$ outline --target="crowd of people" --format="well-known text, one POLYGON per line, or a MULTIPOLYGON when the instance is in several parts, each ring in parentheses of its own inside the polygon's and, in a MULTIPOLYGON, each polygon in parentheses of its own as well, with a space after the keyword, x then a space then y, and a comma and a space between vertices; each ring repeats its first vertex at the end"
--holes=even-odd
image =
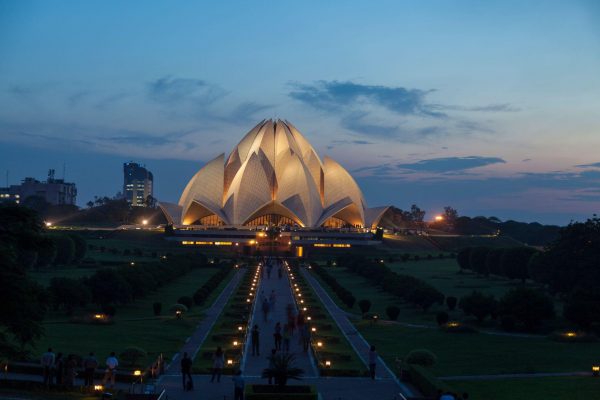
MULTIPOLYGON (((75 379, 80 373, 83 378, 83 386, 87 388, 93 388, 95 375, 96 371, 99 366, 99 362, 94 353, 90 352, 87 357, 80 360, 75 355, 71 354, 64 356, 62 352, 55 353, 51 347, 41 357, 43 380, 44 386, 48 387, 53 386, 67 388, 75 386, 75 379)), ((119 363, 114 352, 111 352, 104 362, 106 367, 101 384, 106 385, 109 381, 112 389, 115 384, 116 374, 119 363)))

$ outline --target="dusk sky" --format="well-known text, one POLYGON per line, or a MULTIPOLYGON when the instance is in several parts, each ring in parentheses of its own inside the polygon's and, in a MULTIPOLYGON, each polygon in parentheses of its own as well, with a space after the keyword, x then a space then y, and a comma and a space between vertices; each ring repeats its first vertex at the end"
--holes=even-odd
POLYGON ((44 179, 49 168, 54 168, 60 178, 65 163, 67 180, 77 183, 81 207, 96 195, 113 196, 122 186, 122 163, 131 160, 145 163, 155 176, 155 197, 165 201, 176 201, 188 180, 204 163, 225 151, 226 155, 248 130, 265 118, 287 119, 307 137, 322 157, 328 154, 354 174, 370 206, 391 204, 404 209, 415 203, 432 215, 451 204, 463 215, 565 224, 600 212, 600 1, 388 1, 264 1, 214 2, 158 1, 0 1, 0 186, 17 183, 26 176, 44 179))

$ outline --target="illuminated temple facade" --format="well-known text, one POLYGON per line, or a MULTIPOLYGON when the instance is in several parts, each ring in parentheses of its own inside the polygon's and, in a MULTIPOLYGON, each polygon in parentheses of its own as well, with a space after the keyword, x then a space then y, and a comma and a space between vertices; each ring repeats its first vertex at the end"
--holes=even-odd
POLYGON ((261 122, 245 135, 227 158, 222 154, 209 162, 196 173, 187 184, 177 204, 159 203, 170 224, 177 226, 195 225, 214 226, 247 226, 286 225, 310 228, 325 227, 375 227, 388 207, 367 208, 362 192, 350 174, 338 163, 327 157, 321 160, 315 150, 302 134, 290 122, 270 119, 261 122))

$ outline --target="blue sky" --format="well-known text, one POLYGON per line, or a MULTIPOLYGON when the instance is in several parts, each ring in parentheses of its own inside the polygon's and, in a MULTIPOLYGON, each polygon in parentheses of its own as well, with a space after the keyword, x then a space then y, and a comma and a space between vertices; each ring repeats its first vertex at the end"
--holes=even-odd
POLYGON ((404 209, 415 202, 433 214, 450 204, 466 215, 482 215, 561 224, 600 212, 600 6, 594 1, 520 1, 334 2, 217 2, 0 1, 0 171, 14 184, 25 176, 44 177, 48 168, 61 169, 66 162, 67 178, 78 183, 80 205, 97 195, 112 195, 120 189, 122 161, 142 161, 155 173, 157 198, 175 201, 187 180, 205 161, 231 149, 243 134, 263 118, 287 118, 303 132, 321 155, 331 155, 355 175, 370 205, 393 204, 404 209))

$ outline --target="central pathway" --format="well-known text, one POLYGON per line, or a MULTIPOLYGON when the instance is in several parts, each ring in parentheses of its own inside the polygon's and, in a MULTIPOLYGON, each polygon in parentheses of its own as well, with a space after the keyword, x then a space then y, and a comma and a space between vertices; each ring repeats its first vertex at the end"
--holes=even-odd
MULTIPOLYGON (((274 260, 270 278, 269 278, 266 265, 261 266, 264 270, 262 277, 259 281, 259 288, 255 297, 257 302, 254 308, 254 313, 250 326, 258 325, 260 333, 260 356, 252 356, 250 339, 246 344, 242 369, 244 376, 251 377, 261 377, 263 369, 268 366, 267 358, 275 347, 273 334, 277 322, 281 323, 282 330, 287 321, 286 307, 290 304, 295 305, 288 276, 283 266, 274 260), (261 301, 263 296, 268 298, 272 292, 276 295, 275 309, 269 312, 268 318, 265 322, 262 310, 261 301), (279 278, 278 271, 280 267, 283 277, 279 278)), ((304 369, 304 377, 317 377, 318 373, 313 359, 310 352, 304 353, 299 342, 299 334, 296 330, 290 341, 290 353, 295 354, 297 367, 304 369)))

